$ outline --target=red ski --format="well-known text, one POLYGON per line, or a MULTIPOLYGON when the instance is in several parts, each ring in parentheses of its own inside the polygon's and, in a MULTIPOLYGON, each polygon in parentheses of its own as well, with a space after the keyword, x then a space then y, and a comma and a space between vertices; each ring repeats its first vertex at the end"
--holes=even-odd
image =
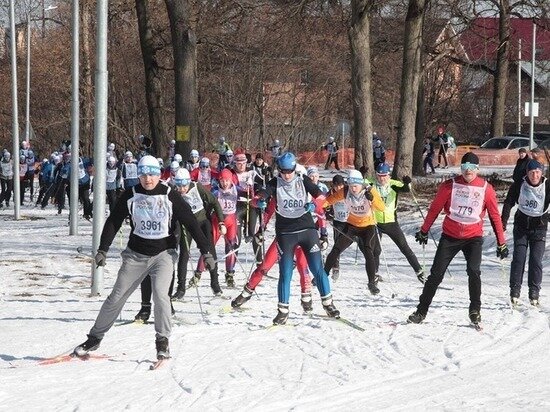
POLYGON ((88 354, 84 356, 80 357, 73 353, 65 354, 49 358, 46 358, 42 360, 38 361, 38 365, 49 365, 58 363, 69 362, 75 360, 87 361, 88 360, 95 360, 108 359, 111 357, 107 355, 88 354))

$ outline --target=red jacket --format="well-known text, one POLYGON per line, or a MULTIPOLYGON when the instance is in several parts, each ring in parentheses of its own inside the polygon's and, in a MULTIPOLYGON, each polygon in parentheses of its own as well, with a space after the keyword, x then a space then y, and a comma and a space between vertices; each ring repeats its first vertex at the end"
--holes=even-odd
POLYGON ((455 178, 447 180, 441 184, 435 197, 431 204, 424 222, 421 228, 422 232, 427 233, 441 211, 443 210, 445 215, 442 226, 443 233, 455 239, 466 239, 475 237, 479 237, 483 235, 483 219, 487 212, 497 239, 498 245, 503 245, 506 241, 497 202, 496 194, 492 185, 487 184, 479 222, 471 224, 466 224, 455 221, 449 217, 452 197, 453 182, 464 185, 470 186, 483 187, 486 183, 484 179, 477 177, 471 182, 467 183, 461 175, 455 178))

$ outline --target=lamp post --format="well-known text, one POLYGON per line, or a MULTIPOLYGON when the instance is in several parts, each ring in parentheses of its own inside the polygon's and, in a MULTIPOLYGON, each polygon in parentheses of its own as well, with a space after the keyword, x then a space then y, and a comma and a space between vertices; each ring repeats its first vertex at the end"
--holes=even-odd
POLYGON ((12 115, 13 157, 13 170, 14 174, 13 179, 13 193, 14 215, 14 219, 17 220, 20 218, 20 193, 19 170, 19 131, 18 112, 17 89, 17 62, 16 58, 17 53, 16 42, 15 19, 14 0, 10 0, 9 4, 10 22, 10 37, 11 51, 12 81, 12 115))
POLYGON ((531 95, 529 115, 530 117, 530 128, 529 137, 530 141, 529 145, 530 149, 534 149, 534 111, 535 89, 535 66, 536 58, 536 24, 534 20, 533 21, 532 44, 532 51, 531 74, 531 95))
MULTIPOLYGON (((30 3, 29 8, 27 14, 27 25, 26 42, 27 50, 26 73, 26 93, 25 128, 25 141, 29 144, 30 136, 30 85, 31 63, 31 26, 30 28, 31 20, 31 16, 30 3)), ((49 11, 57 8, 57 6, 49 6, 42 11, 44 12, 49 11)))
MULTIPOLYGON (((80 113, 79 106, 80 102, 79 97, 79 0, 73 0, 72 5, 72 71, 71 126, 71 167, 70 190, 70 226, 69 235, 78 235, 78 190, 79 142, 79 129, 80 113)), ((101 161, 97 163, 101 166, 101 161)))

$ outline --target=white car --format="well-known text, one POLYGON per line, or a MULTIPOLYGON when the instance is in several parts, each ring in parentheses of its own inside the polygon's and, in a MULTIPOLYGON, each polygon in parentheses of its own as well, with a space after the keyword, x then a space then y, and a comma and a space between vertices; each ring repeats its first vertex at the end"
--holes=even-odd
MULTIPOLYGON (((523 147, 529 149, 530 140, 528 137, 510 136, 504 136, 500 137, 494 137, 488 140, 480 146, 480 149, 490 149, 497 150, 501 149, 516 150, 523 147)), ((536 143, 534 143, 534 147, 538 147, 536 143)))

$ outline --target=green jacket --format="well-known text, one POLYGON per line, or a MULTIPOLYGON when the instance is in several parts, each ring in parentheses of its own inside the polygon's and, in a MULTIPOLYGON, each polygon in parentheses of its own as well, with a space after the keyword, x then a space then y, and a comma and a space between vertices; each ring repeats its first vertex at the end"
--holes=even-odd
POLYGON ((365 180, 367 181, 376 188, 383 200, 385 205, 384 211, 375 211, 374 214, 377 223, 390 223, 398 221, 396 213, 398 193, 403 192, 410 192, 410 186, 398 180, 390 179, 387 186, 380 185, 376 179, 370 179, 370 178, 365 180))

